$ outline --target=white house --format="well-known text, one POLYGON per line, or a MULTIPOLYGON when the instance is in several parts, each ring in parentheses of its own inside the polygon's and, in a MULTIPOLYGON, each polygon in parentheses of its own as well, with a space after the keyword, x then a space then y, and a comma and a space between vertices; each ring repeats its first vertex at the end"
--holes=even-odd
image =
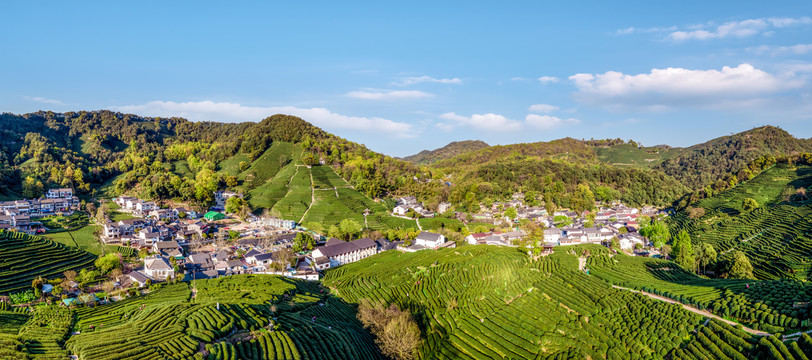
POLYGON ((336 266, 357 261, 377 253, 377 244, 369 238, 365 238, 349 242, 333 243, 329 245, 317 248, 312 252, 312 256, 318 264, 322 256, 330 260, 330 267, 336 266))
POLYGON ((415 245, 424 246, 428 248, 437 248, 446 241, 444 236, 440 234, 433 233, 422 231, 415 240, 415 245))
POLYGON ((151 246, 160 240, 160 232, 156 231, 153 227, 149 226, 139 231, 138 236, 139 239, 143 240, 146 245, 151 246))
POLYGON ((49 189, 46 195, 47 200, 48 199, 65 198, 69 198, 73 196, 73 190, 69 188, 60 188, 56 189, 49 189))
POLYGON ((145 275, 146 275, 154 280, 165 280, 167 277, 174 278, 175 274, 173 268, 164 257, 158 256, 153 257, 145 259, 144 267, 144 271, 145 275))
POLYGON ((544 239, 545 243, 554 243, 558 242, 561 237, 562 233, 559 229, 554 228, 552 229, 545 229, 544 232, 544 239))
POLYGON ((405 216, 409 209, 409 207, 405 205, 398 205, 393 209, 393 213, 397 215, 405 216))

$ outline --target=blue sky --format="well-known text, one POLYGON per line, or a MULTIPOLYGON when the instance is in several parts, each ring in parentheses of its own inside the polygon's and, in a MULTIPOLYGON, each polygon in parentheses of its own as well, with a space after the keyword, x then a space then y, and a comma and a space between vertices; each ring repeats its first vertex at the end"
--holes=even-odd
POLYGON ((812 1, 553 2, 351 2, 172 2, 85 2, 80 6, 63 2, 5 2, 0 5, 0 46, 0 112, 24 113, 42 110, 60 111, 109 109, 149 116, 182 116, 195 121, 257 121, 276 112, 298 115, 328 131, 391 155, 402 156, 442 146, 454 140, 480 139, 492 144, 544 141, 565 137, 634 139, 646 145, 665 144, 685 146, 765 124, 780 126, 798 137, 812 138, 812 1))

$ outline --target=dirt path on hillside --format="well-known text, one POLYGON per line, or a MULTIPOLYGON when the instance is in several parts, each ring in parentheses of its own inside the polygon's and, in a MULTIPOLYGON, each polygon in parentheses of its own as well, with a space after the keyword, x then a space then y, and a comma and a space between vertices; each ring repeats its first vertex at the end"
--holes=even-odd
POLYGON ((762 230, 762 231, 747 238, 742 240, 737 244, 730 248, 720 253, 719 256, 720 256, 724 255, 736 249, 738 246, 751 240, 762 235, 763 233, 767 231, 772 230, 773 226, 768 229, 762 230))
MULTIPOLYGON (((312 208, 315 201, 315 190, 313 184, 313 180, 312 171, 309 170, 309 172, 311 183, 311 202, 306 210, 303 214, 301 218, 298 222, 298 223, 302 223, 307 213, 309 212, 310 208, 312 208)), ((297 170, 298 172, 298 167, 297 170)))
MULTIPOLYGON (((727 320, 711 313, 696 308, 665 297, 654 294, 622 287, 618 286, 612 285, 613 288, 620 289, 642 294, 654 299, 674 304, 680 305, 687 310, 709 318, 713 318, 731 325, 735 327, 740 324, 733 321, 727 320)), ((772 334, 742 326, 743 330, 753 335, 760 336, 768 336, 772 334)))

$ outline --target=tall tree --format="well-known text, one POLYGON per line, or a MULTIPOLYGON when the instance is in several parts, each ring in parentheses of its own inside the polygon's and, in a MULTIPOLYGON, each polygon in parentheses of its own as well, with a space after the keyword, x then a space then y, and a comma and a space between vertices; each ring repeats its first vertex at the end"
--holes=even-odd
POLYGON ((693 246, 690 237, 686 231, 680 231, 675 240, 673 246, 673 250, 675 257, 675 262, 684 268, 694 272, 696 265, 696 261, 693 246))
POLYGON ((345 240, 349 240, 354 236, 358 234, 363 230, 363 226, 354 220, 350 219, 345 219, 340 222, 338 227, 342 238, 345 240))
POLYGON ((733 252, 733 258, 730 262, 730 266, 728 270, 728 277, 732 278, 743 279, 753 279, 753 267, 749 260, 743 252, 738 250, 733 252))
POLYGON ((702 243, 698 245, 698 249, 700 249, 701 256, 699 258, 699 263, 702 267, 703 275, 705 272, 706 266, 715 262, 717 257, 717 253, 715 249, 712 245, 706 243, 702 243))
POLYGON ((670 239, 670 235, 666 226, 663 222, 659 221, 653 221, 646 226, 641 227, 640 231, 641 235, 645 236, 655 247, 660 248, 670 239))

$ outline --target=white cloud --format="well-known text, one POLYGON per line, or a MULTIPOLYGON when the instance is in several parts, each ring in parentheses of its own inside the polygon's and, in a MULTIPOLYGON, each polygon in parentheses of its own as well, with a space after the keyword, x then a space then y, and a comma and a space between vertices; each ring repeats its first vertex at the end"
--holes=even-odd
POLYGON ((674 31, 679 28, 675 26, 671 26, 669 27, 660 27, 642 28, 630 27, 619 29, 615 31, 615 35, 627 35, 635 33, 659 33, 663 32, 674 31))
POLYGON ((27 96, 23 98, 30 100, 43 103, 59 105, 63 105, 64 104, 62 101, 58 100, 50 99, 42 97, 29 97, 27 96))
POLYGON ((433 94, 421 91, 413 90, 366 90, 364 91, 353 91, 346 94, 348 97, 367 100, 397 100, 418 99, 435 97, 433 94))
POLYGON ((559 110, 559 107, 553 105, 545 104, 534 104, 536 105, 531 105, 528 109, 528 111, 532 112, 543 113, 549 113, 554 111, 559 110))
POLYGON ((529 80, 523 77, 514 77, 510 79, 512 80, 511 81, 525 82, 529 80))
POLYGON ((681 68, 654 69, 649 73, 630 75, 612 71, 601 74, 581 73, 568 77, 579 90, 574 94, 575 99, 584 103, 619 109, 627 107, 640 107, 656 110, 687 106, 706 107, 720 107, 745 104, 753 105, 759 97, 797 88, 804 85, 804 80, 790 73, 777 76, 755 68, 749 64, 742 64, 736 67, 725 66, 720 70, 693 70, 681 68))
POLYGON ((544 130, 548 130, 562 126, 567 125, 572 125, 580 123, 580 120, 572 118, 567 119, 563 119, 553 116, 548 115, 528 114, 525 118, 525 123, 530 127, 537 129, 544 130))
POLYGON ((436 127, 445 132, 451 132, 455 128, 454 125, 447 123, 443 123, 436 123, 435 126, 436 127))
POLYGON ((559 82, 559 78, 552 76, 542 76, 537 79, 537 80, 543 84, 555 83, 559 82))
POLYGON ((453 84, 462 84, 462 80, 459 78, 435 78, 428 76, 424 75, 417 77, 406 77, 399 79, 401 80, 392 84, 396 85, 405 86, 428 82, 430 83, 453 84))
POLYGON ((782 66, 783 69, 792 74, 797 73, 812 73, 812 63, 799 63, 795 64, 791 64, 782 66))
POLYGON ((524 122, 510 119, 504 116, 492 113, 482 114, 474 114, 470 116, 464 116, 451 112, 440 115, 441 119, 452 121, 454 123, 440 123, 435 126, 445 131, 449 131, 456 126, 469 126, 476 129, 485 131, 512 132, 528 129, 548 130, 563 126, 577 124, 581 121, 574 118, 564 119, 553 116, 534 114, 528 114, 525 118, 524 122))
POLYGON ((791 46, 772 46, 764 45, 756 47, 752 47, 745 49, 748 51, 759 55, 768 54, 774 56, 789 54, 802 55, 807 53, 812 52, 812 44, 798 44, 791 46))
POLYGON ((805 25, 812 24, 812 18, 805 17, 799 18, 762 18, 728 22, 717 26, 708 26, 710 29, 705 29, 706 26, 698 26, 691 30, 672 32, 667 36, 673 40, 681 41, 690 40, 703 40, 727 38, 741 38, 769 32, 773 28, 781 28, 798 25, 805 25))
POLYGON ((474 114, 469 117, 458 115, 453 112, 440 115, 441 119, 454 121, 461 125, 466 125, 481 130, 507 132, 519 130, 522 125, 520 122, 506 118, 504 116, 492 113, 482 114, 474 114))
POLYGON ((387 134, 393 137, 410 137, 414 136, 413 128, 411 124, 375 117, 361 117, 341 115, 324 108, 300 108, 291 106, 261 107, 245 106, 240 104, 208 101, 192 102, 152 101, 145 104, 111 107, 115 110, 147 116, 182 117, 195 121, 245 122, 250 121, 256 122, 275 114, 285 114, 297 116, 320 127, 327 129, 347 129, 387 134))

